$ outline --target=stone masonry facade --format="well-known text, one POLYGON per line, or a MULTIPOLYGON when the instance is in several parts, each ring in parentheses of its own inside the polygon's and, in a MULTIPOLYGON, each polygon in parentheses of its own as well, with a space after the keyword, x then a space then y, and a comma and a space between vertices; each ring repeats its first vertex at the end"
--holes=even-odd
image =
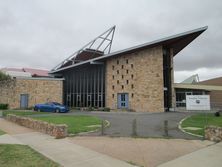
POLYGON ((37 103, 44 103, 48 101, 55 101, 61 103, 63 102, 63 81, 58 79, 44 78, 16 78, 9 80, 0 82, 0 103, 2 103, 9 104, 9 108, 13 109, 18 108, 20 108, 20 97, 23 93, 28 95, 28 107, 32 107, 33 106, 37 103))
POLYGON ((164 112, 164 101, 163 78, 163 55, 162 46, 158 46, 129 54, 111 58, 106 61, 106 106, 112 109, 117 109, 117 97, 118 93, 128 93, 129 99, 129 105, 128 109, 130 110, 142 112, 164 112))

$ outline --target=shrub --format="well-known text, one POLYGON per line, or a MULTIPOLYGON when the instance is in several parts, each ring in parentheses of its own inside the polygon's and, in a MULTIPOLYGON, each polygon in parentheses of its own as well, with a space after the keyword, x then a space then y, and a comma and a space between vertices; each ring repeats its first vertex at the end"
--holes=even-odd
POLYGON ((219 111, 214 114, 217 118, 218 117, 220 116, 220 112, 219 111))
POLYGON ((69 109, 76 111, 78 111, 82 109, 79 107, 72 107, 69 109))
POLYGON ((95 111, 99 111, 110 112, 110 108, 106 107, 102 108, 99 108, 95 111))
POLYGON ((29 110, 34 110, 34 107, 32 106, 25 109, 29 110))
POLYGON ((8 109, 8 104, 0 104, 0 109, 4 110, 8 109))
POLYGON ((12 79, 11 78, 9 75, 7 75, 4 73, 0 71, 0 81, 12 79))
POLYGON ((106 107, 103 109, 103 111, 108 112, 110 112, 110 108, 106 107))

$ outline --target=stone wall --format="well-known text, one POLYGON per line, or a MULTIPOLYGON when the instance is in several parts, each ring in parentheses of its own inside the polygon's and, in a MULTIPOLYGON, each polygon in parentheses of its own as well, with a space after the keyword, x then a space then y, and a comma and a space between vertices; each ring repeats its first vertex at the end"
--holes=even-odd
POLYGON ((0 103, 5 103, 9 104, 9 108, 20 108, 20 98, 21 94, 28 94, 28 107, 32 107, 33 106, 37 103, 44 103, 48 101, 55 101, 61 103, 63 102, 63 82, 62 80, 47 78, 17 78, 11 80, 7 82, 0 82, 0 103))
POLYGON ((128 93, 129 97, 129 110, 148 112, 164 112, 163 75, 163 59, 162 46, 156 47, 137 52, 108 59, 106 63, 106 106, 112 109, 117 109, 117 93, 128 93))
POLYGON ((64 124, 57 125, 55 124, 51 124, 43 121, 31 119, 32 118, 17 116, 12 114, 8 114, 6 118, 9 121, 13 122, 22 126, 36 130, 43 133, 48 134, 55 137, 56 138, 63 138, 67 136, 67 130, 68 126, 64 124))
POLYGON ((8 80, 0 81, 0 103, 3 104, 9 104, 9 105, 14 102, 15 87, 16 83, 15 79, 12 79, 8 80))
POLYGON ((222 127, 210 126, 209 126, 205 128, 205 139, 213 141, 218 142, 222 141, 222 127))

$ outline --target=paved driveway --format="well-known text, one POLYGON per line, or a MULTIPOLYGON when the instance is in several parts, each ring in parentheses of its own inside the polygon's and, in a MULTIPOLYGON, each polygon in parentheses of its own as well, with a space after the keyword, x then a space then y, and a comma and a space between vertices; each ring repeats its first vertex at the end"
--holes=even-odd
MULTIPOLYGON (((139 166, 150 167, 154 167, 161 164, 190 153, 197 150, 204 148, 214 143, 213 142, 207 141, 194 140, 172 139, 156 139, 150 138, 146 139, 142 138, 135 138, 121 137, 115 138, 111 137, 83 136, 79 136, 77 137, 70 137, 68 138, 72 143, 77 144, 103 154, 105 154, 118 159, 128 162, 132 162, 139 166)), ((219 159, 221 157, 220 152, 216 152, 215 155, 218 153, 215 157, 219 159)), ((177 167, 178 166, 182 165, 180 164, 177 163, 177 167)), ((215 162, 220 162, 219 160, 215 162)), ((212 156, 207 155, 210 157, 212 156)), ((207 162, 207 158, 206 159, 207 162)))
MULTIPOLYGON (((120 112, 106 112, 108 113, 100 112, 74 112, 68 114, 73 115, 91 115, 96 116, 109 121, 111 125, 109 127, 105 129, 105 134, 109 136, 131 136, 132 134, 132 124, 134 119, 136 119, 137 125, 137 132, 138 136, 143 137, 165 137, 164 126, 164 121, 168 119, 168 131, 169 137, 173 138, 190 139, 199 139, 196 137, 194 137, 181 132, 178 128, 179 121, 186 117, 194 113, 190 113, 173 112, 163 113, 142 113, 120 112)), ((95 133, 90 134, 92 135, 99 135, 99 132, 95 133)))

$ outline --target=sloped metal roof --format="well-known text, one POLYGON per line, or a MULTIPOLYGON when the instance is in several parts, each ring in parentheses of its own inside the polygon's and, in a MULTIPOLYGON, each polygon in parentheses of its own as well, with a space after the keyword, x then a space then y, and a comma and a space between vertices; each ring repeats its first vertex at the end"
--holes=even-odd
POLYGON ((64 67, 56 70, 52 70, 49 72, 50 74, 57 73, 61 71, 65 70, 79 66, 95 61, 101 61, 108 58, 124 54, 132 53, 134 52, 148 48, 149 48, 160 45, 168 47, 173 48, 174 53, 174 56, 178 53, 196 38, 208 28, 206 25, 205 27, 203 27, 189 31, 175 35, 164 38, 150 42, 139 45, 115 52, 102 56, 72 65, 68 67, 64 67))
POLYGON ((185 84, 189 84, 198 83, 199 82, 199 78, 198 74, 194 74, 196 75, 193 75, 181 82, 181 83, 185 84))
POLYGON ((27 68, 4 68, 0 69, 2 71, 3 71, 8 74, 12 76, 24 76, 31 77, 29 76, 36 77, 49 77, 48 72, 50 71, 46 70, 39 69, 27 68))
POLYGON ((222 86, 207 85, 191 84, 190 84, 174 83, 173 86, 174 88, 187 89, 202 90, 206 90, 211 91, 215 90, 222 91, 222 86))

